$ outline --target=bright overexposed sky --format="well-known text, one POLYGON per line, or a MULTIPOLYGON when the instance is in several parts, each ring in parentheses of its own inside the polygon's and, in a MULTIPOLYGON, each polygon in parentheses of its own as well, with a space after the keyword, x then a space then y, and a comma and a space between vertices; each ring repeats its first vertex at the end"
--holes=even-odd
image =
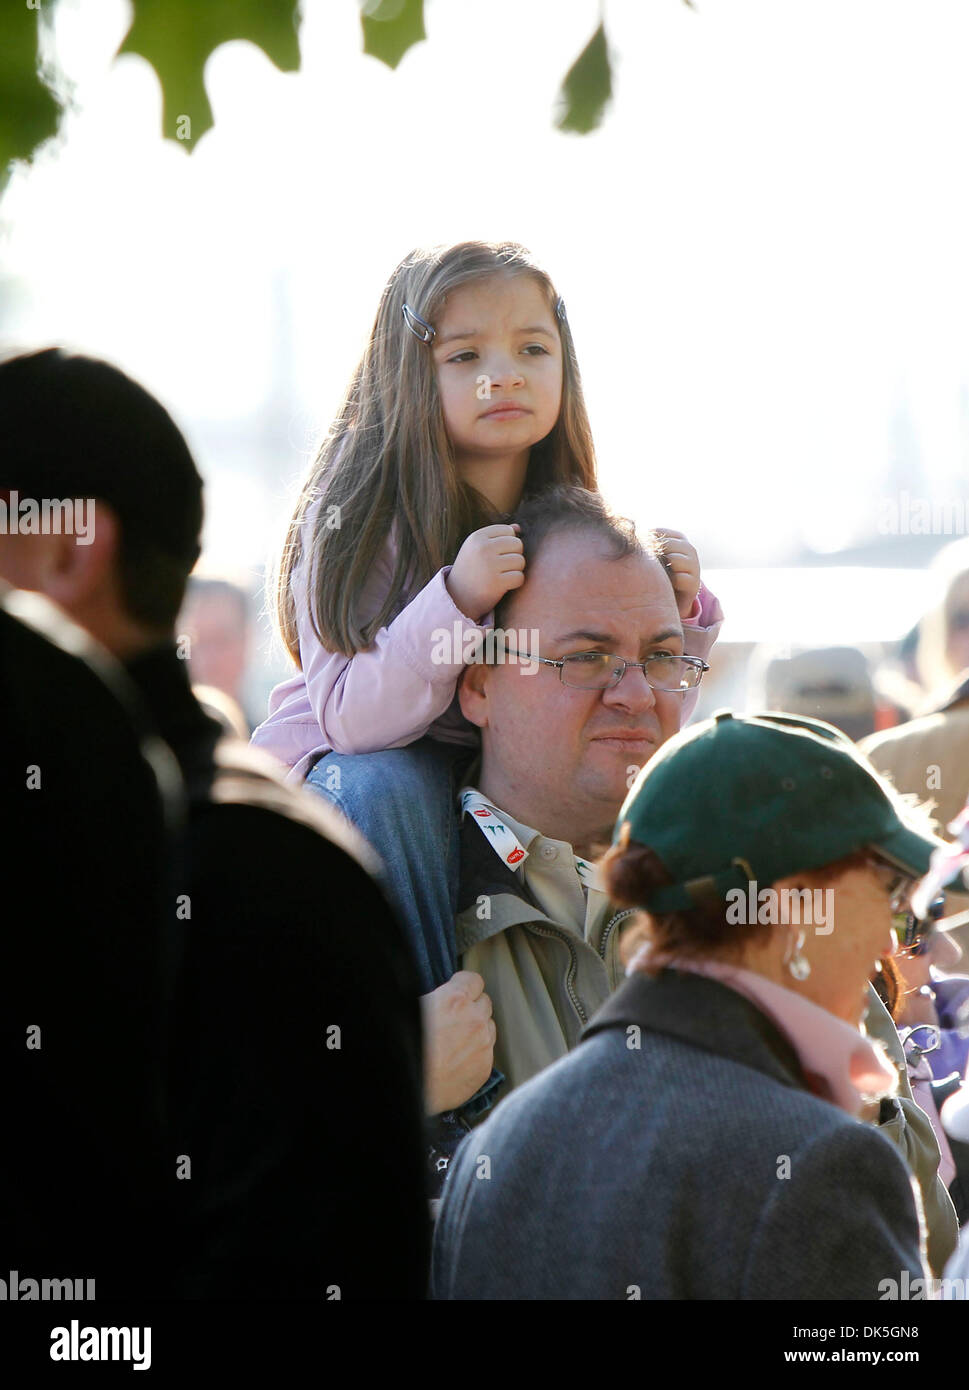
POLYGON ((427 40, 409 51, 395 72, 362 53, 357 0, 306 0, 300 74, 281 75, 257 48, 238 42, 216 51, 205 72, 217 125, 191 152, 160 137, 160 89, 150 66, 134 55, 110 62, 131 12, 126 0, 58 0, 57 49, 79 109, 66 120, 64 139, 14 175, 0 208, 0 346, 64 343, 112 359, 161 397, 190 437, 208 482, 207 558, 212 565, 257 570, 275 546, 298 480, 347 383, 389 272, 413 244, 497 237, 524 241, 549 268, 569 308, 607 497, 640 522, 684 529, 716 567, 791 563, 806 545, 827 553, 874 537, 878 502, 907 486, 912 493, 969 498, 969 82, 969 9, 962 0, 703 0, 606 0, 603 11, 614 56, 615 98, 598 133, 581 138, 556 132, 552 112, 561 78, 599 23, 597 0, 426 0, 427 40))

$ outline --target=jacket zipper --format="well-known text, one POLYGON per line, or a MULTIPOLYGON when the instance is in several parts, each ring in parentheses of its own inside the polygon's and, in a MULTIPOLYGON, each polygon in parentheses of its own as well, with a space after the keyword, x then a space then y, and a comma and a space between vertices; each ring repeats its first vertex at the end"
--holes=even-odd
POLYGON ((573 987, 578 965, 578 958, 574 948, 566 933, 562 933, 540 926, 535 923, 526 923, 528 930, 547 937, 563 941, 569 950, 570 958, 570 966, 566 981, 566 986, 570 999, 584 1026, 588 1021, 588 1016, 585 1009, 573 987))
POLYGON ((635 914, 636 908, 629 908, 618 911, 608 922, 603 933, 600 943, 599 953, 604 962, 605 960, 606 949, 610 934, 615 926, 621 921, 630 916, 635 914))

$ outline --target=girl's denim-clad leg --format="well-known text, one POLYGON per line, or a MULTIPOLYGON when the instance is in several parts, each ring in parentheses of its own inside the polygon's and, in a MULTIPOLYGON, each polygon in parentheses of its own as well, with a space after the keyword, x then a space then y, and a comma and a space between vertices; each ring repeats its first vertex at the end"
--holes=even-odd
POLYGON ((309 773, 306 783, 335 804, 372 844, 384 864, 382 887, 405 929, 417 964, 422 995, 445 983, 456 971, 455 923, 459 864, 459 823, 456 801, 461 779, 475 753, 467 747, 424 738, 406 747, 365 754, 324 754, 309 773))
MULTIPOLYGON (((458 968, 455 935, 460 849, 460 823, 456 797, 476 752, 463 745, 448 745, 426 737, 406 747, 365 754, 323 754, 309 774, 306 783, 338 807, 368 839, 385 865, 381 886, 403 925, 418 967, 422 995, 447 982, 458 968)), ((491 1106, 503 1075, 494 1068, 487 1082, 457 1111, 440 1116, 432 1134, 432 1165, 442 1184, 451 1155, 469 1127, 467 1121, 491 1106)))

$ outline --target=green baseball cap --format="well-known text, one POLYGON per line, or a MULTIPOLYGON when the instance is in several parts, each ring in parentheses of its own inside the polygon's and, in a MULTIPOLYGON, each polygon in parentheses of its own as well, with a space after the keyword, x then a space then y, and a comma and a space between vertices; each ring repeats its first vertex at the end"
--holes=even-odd
POLYGON ((653 913, 684 910, 753 881, 764 887, 788 875, 820 868, 865 847, 877 848, 879 855, 915 879, 927 873, 931 854, 943 842, 907 823, 905 806, 842 732, 821 721, 775 712, 746 716, 724 710, 674 736, 655 753, 637 777, 619 813, 614 840, 628 821, 630 840, 653 849, 674 880, 651 894, 641 905, 653 913))

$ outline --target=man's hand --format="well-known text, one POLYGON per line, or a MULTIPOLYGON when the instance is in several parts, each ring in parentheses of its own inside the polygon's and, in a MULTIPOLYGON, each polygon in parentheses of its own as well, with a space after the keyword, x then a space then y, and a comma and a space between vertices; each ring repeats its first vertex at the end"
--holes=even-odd
POLYGON ((700 587, 700 565, 697 551, 684 535, 677 531, 660 528, 656 532, 663 540, 663 551, 676 597, 680 617, 684 618, 690 615, 700 587))
POLYGON ((509 590, 520 587, 524 582, 525 562, 518 524, 496 524, 473 531, 462 544, 446 581, 446 587, 455 605, 473 622, 479 622, 509 590))
POLYGON ((443 985, 421 998, 425 1048, 425 1108, 428 1115, 434 1115, 457 1108, 472 1096, 488 1078, 492 1069, 496 1031, 491 1000, 484 990, 484 979, 476 972, 458 971, 443 985))

